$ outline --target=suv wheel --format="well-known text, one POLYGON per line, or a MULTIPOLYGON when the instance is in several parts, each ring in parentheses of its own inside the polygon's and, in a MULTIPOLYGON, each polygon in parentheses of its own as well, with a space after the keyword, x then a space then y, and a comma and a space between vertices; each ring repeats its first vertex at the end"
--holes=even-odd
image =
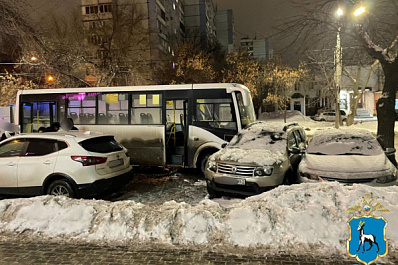
POLYGON ((217 198, 218 198, 222 197, 222 193, 218 191, 215 190, 208 185, 207 184, 207 189, 209 196, 210 199, 217 198))
POLYGON ((284 177, 283 181, 283 185, 290 185, 295 183, 294 179, 293 178, 294 175, 292 171, 290 170, 288 171, 287 171, 284 177))
POLYGON ((76 196, 74 191, 72 187, 67 181, 63 180, 54 180, 49 186, 47 192, 47 194, 57 196, 64 196, 72 198, 75 198, 76 196))

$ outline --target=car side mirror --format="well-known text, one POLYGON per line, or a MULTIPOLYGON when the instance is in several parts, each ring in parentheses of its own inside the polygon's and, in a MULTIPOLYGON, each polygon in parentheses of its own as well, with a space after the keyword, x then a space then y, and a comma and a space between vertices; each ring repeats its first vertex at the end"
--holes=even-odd
POLYGON ((227 145, 227 143, 223 143, 221 146, 223 148, 225 148, 227 145))
POLYGON ((302 153, 302 150, 301 149, 297 147, 293 147, 291 150, 291 153, 294 154, 298 154, 302 153))

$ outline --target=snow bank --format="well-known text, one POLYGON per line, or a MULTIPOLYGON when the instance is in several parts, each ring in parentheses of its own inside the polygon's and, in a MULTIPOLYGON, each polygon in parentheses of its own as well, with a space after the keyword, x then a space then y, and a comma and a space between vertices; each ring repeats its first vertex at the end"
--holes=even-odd
POLYGON ((159 206, 149 206, 131 201, 113 202, 90 200, 76 200, 65 198, 45 196, 26 199, 4 200, 0 201, 0 233, 23 233, 30 237, 57 238, 64 240, 79 240, 85 242, 116 243, 145 243, 154 242, 170 244, 189 245, 259 247, 296 253, 315 246, 312 252, 345 254, 349 233, 346 223, 353 215, 344 211, 357 203, 365 193, 371 192, 392 213, 380 213, 388 222, 386 233, 391 249, 398 249, 398 212, 397 197, 398 187, 377 188, 363 185, 343 186, 337 183, 319 183, 282 186, 271 191, 241 201, 223 208, 218 202, 205 199, 195 207, 185 203, 167 202, 159 206))

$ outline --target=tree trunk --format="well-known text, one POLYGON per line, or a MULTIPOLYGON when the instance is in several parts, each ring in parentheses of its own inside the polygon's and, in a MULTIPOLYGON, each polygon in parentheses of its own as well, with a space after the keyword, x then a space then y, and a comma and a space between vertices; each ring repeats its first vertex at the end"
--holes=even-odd
POLYGON ((382 65, 385 77, 385 83, 383 89, 383 94, 377 102, 376 108, 377 112, 378 123, 377 134, 377 138, 379 142, 384 149, 389 148, 394 148, 394 138, 395 116, 395 102, 396 94, 398 83, 398 59, 392 63, 386 62, 381 63, 382 65))

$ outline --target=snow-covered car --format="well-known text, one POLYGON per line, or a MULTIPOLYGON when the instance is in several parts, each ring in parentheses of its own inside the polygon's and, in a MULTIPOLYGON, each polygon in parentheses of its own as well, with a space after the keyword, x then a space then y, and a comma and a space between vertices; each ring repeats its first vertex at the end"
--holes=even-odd
POLYGON ((219 197, 224 194, 228 194, 248 196, 266 191, 279 185, 295 183, 297 174, 296 175, 297 166, 305 149, 306 143, 306 137, 304 129, 296 123, 288 125, 281 123, 272 123, 258 122, 250 125, 236 135, 224 148, 210 156, 207 163, 205 174, 207 185, 207 189, 210 197, 219 197))
MULTIPOLYGON (((314 120, 319 121, 327 121, 332 122, 330 121, 335 121, 336 113, 334 110, 329 110, 331 111, 322 111, 317 114, 314 116, 314 120)), ((345 110, 340 110, 340 113, 342 121, 345 122, 347 118, 347 116, 345 110)))
POLYGON ((132 168, 127 150, 122 146, 110 135, 76 132, 59 132, 55 133, 41 133, 21 134, 0 142, 0 194, 6 195, 33 196, 46 194, 57 195, 62 195, 70 197, 90 197, 128 182, 131 177, 132 168))
MULTIPOLYGON (((347 130, 339 129, 329 129, 327 130, 317 131, 309 143, 305 154, 299 165, 299 182, 335 181, 349 185, 355 183, 360 183, 375 186, 386 186, 397 185, 397 169, 390 161, 374 136, 368 130, 352 129, 347 130)), ((387 150, 387 152, 395 152, 395 148, 391 150, 387 150)))

